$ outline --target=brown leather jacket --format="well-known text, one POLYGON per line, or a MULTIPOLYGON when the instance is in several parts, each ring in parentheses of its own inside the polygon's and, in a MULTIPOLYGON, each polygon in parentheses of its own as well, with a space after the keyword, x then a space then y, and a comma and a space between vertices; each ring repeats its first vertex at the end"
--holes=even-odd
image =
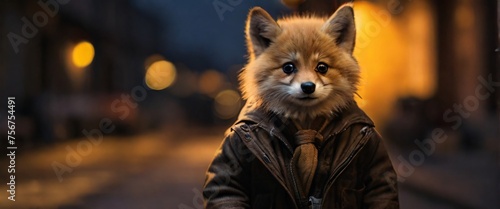
POLYGON ((332 118, 322 133, 325 139, 318 148, 318 164, 309 196, 301 196, 297 189, 291 170, 290 160, 294 150, 294 145, 286 139, 289 135, 287 125, 274 115, 248 105, 242 112, 238 120, 228 131, 207 172, 203 193, 205 202, 205 208, 250 208, 261 209, 344 208, 362 208, 379 209, 399 208, 396 180, 396 176, 380 136, 374 129, 373 123, 354 102, 349 108, 332 118))

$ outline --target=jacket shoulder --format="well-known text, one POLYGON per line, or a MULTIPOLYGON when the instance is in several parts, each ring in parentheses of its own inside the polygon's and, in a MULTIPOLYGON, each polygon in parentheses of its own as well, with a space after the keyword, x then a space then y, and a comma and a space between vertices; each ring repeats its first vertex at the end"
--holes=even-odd
POLYGON ((225 135, 226 138, 233 138, 233 140, 242 140, 244 139, 248 140, 252 137, 251 134, 256 128, 257 124, 255 122, 251 121, 237 121, 237 122, 233 124, 230 128, 226 130, 225 135))

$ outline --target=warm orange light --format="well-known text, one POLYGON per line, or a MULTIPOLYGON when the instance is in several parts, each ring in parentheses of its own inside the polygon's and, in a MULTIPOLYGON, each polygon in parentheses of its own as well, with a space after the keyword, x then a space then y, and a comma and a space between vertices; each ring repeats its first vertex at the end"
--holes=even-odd
POLYGON ((209 95, 215 95, 216 92, 222 87, 224 80, 224 78, 222 74, 217 71, 213 70, 207 70, 200 76, 198 86, 200 92, 209 95))
POLYGON ((176 69, 174 65, 172 63, 165 60, 160 60, 152 63, 147 69, 145 79, 146 85, 150 88, 154 90, 162 90, 168 87, 175 81, 176 77, 176 69))
POLYGON ((429 98, 435 91, 436 82, 433 39, 432 28, 432 18, 429 13, 429 9, 423 3, 417 2, 405 8, 401 15, 393 16, 387 8, 365 1, 354 2, 354 9, 357 34, 354 55, 357 59, 361 70, 361 80, 358 93, 363 99, 357 98, 358 103, 372 118, 378 124, 382 125, 392 112, 394 103, 400 98, 411 96, 423 99, 429 98))
POLYGON ((72 51, 71 58, 73 63, 76 67, 83 68, 88 66, 93 60, 95 53, 93 45, 89 42, 85 41, 83 41, 75 45, 75 46, 72 51))
POLYGON ((223 119, 229 119, 236 116, 238 113, 240 109, 241 103, 241 98, 238 92, 237 92, 233 90, 224 90, 217 94, 215 98, 215 102, 214 106, 215 112, 217 116, 223 119))

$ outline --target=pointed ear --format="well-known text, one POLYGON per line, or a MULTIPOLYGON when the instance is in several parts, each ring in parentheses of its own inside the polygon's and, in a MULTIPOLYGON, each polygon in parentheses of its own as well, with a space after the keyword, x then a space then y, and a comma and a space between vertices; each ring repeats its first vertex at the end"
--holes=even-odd
POLYGON ((322 27, 322 30, 331 36, 336 42, 338 46, 344 49, 352 55, 354 48, 355 44, 356 32, 354 18, 354 14, 352 4, 345 4, 339 8, 325 23, 322 27))
POLYGON ((249 13, 247 20, 246 27, 246 33, 247 45, 250 56, 254 58, 260 55, 276 38, 281 32, 281 28, 280 28, 275 20, 263 9, 259 7, 254 7, 249 13))

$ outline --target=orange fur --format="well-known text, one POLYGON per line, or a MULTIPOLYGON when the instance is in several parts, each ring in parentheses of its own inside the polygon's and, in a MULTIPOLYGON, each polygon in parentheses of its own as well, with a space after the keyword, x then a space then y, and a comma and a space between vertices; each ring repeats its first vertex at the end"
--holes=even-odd
POLYGON ((355 59, 352 55, 355 33, 353 28, 354 24, 351 5, 344 5, 328 19, 309 16, 294 16, 281 19, 276 22, 262 9, 258 8, 252 9, 249 15, 246 29, 249 58, 248 63, 240 73, 239 77, 244 98, 268 110, 287 117, 301 119, 333 114, 339 111, 349 103, 353 101, 353 96, 356 91, 359 78, 359 68, 355 59), (316 99, 306 100, 297 99, 305 95, 300 89, 300 84, 306 82, 313 82, 317 86, 312 96, 316 99), (282 66, 289 61, 296 66, 296 72, 289 74, 283 73, 282 66), (314 70, 320 61, 330 66, 326 74, 321 74, 314 70))

